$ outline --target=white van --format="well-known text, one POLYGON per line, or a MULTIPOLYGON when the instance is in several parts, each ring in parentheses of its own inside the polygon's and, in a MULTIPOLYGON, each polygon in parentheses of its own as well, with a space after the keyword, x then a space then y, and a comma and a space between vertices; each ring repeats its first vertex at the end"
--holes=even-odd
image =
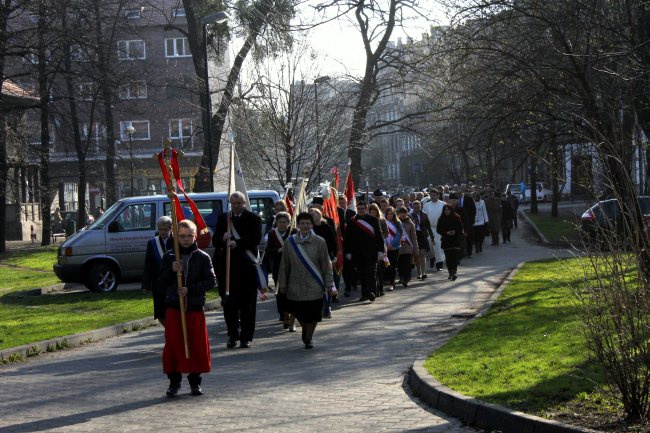
MULTIPOLYGON (((156 235, 156 220, 163 215, 171 216, 170 200, 164 195, 126 198, 118 201, 91 225, 69 237, 59 248, 57 262, 54 266, 54 272, 61 281, 83 283, 92 291, 108 292, 116 290, 120 282, 141 280, 143 271, 147 242, 156 235)), ((199 237, 199 246, 212 255, 211 235, 215 228, 218 216, 229 209, 227 192, 193 193, 187 194, 196 204, 211 233, 199 237)), ((252 210, 262 218, 263 229, 273 217, 273 205, 280 198, 276 191, 269 190, 251 190, 248 194, 252 210)), ((181 195, 181 204, 189 217, 192 213, 181 195)))

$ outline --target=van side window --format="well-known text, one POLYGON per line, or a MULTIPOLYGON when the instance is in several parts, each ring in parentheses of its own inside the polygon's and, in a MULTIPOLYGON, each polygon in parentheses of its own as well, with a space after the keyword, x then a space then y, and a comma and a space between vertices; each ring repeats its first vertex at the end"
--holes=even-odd
POLYGON ((135 204, 127 206, 117 217, 115 220, 118 224, 119 230, 120 232, 131 231, 154 230, 156 229, 156 222, 155 203, 147 203, 145 204, 135 204))
POLYGON ((273 219, 274 212, 273 211, 273 206, 274 204, 272 198, 250 198, 251 211, 259 215, 262 219, 262 224, 265 225, 273 219))
MULTIPOLYGON (((218 199, 211 200, 194 200, 195 203, 199 211, 207 226, 213 229, 216 227, 216 223, 219 215, 223 213, 222 200, 218 199)), ((188 218, 194 220, 191 210, 184 200, 180 202, 184 213, 183 218, 178 219, 188 218)), ((164 214, 171 217, 171 210, 170 203, 164 203, 164 214)))

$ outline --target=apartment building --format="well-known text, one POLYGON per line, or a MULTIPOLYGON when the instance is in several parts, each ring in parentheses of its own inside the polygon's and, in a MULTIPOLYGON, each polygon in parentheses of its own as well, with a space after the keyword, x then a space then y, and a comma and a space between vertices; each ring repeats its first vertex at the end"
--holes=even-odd
MULTIPOLYGON (((63 76, 56 75, 52 82, 50 173, 53 189, 59 192, 53 204, 69 211, 78 208, 77 190, 79 182, 79 141, 86 148, 87 188, 86 201, 89 212, 106 205, 107 156, 113 147, 115 153, 114 168, 117 197, 166 193, 159 165, 152 155, 162 149, 164 139, 170 138, 174 147, 182 151, 181 174, 186 186, 191 186, 200 162, 204 144, 200 103, 201 88, 186 35, 187 23, 182 2, 166 0, 125 1, 115 0, 101 3, 104 8, 103 31, 107 49, 108 68, 99 71, 97 61, 100 55, 95 48, 72 44, 70 48, 75 73, 72 96, 76 102, 80 141, 76 139, 68 84, 63 76), (112 125, 106 125, 102 72, 108 72, 111 85, 112 125), (112 128, 114 139, 109 141, 108 128, 112 128)), ((25 57, 20 65, 22 86, 35 89, 38 61, 32 52, 25 57)), ((217 90, 216 78, 225 76, 228 62, 225 45, 218 56, 210 55, 210 87, 217 90)), ((26 121, 26 141, 34 146, 40 143, 39 113, 34 109, 26 121)), ((39 19, 31 13, 23 21, 37 25, 39 19)), ((84 21, 77 10, 70 15, 83 25, 84 21)))

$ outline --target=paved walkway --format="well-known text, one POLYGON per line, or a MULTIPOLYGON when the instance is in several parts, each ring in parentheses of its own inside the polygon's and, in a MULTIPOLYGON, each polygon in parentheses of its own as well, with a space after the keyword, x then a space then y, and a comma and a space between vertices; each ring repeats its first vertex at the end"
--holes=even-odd
POLYGON ((482 254, 463 260, 457 282, 448 282, 445 272, 430 274, 425 283, 418 282, 380 298, 372 304, 346 301, 334 313, 334 318, 319 324, 314 337, 315 348, 310 351, 303 349, 299 333, 284 332, 276 316, 274 301, 258 305, 258 327, 252 349, 225 349, 225 326, 220 312, 208 313, 208 320, 213 356, 213 372, 204 376, 204 397, 191 397, 185 381, 178 399, 164 398, 167 381, 161 370, 162 333, 159 327, 67 351, 44 355, 24 363, 0 367, 0 382, 4 396, 0 401, 0 432, 24 432, 47 431, 70 432, 144 431, 159 432, 171 429, 180 432, 414 432, 457 433, 475 431, 440 413, 433 412, 411 395, 404 383, 404 374, 417 356, 426 355, 434 343, 465 322, 451 315, 478 309, 510 270, 520 261, 551 257, 562 253, 533 245, 521 237, 522 229, 513 233, 513 243, 496 247, 487 246, 482 254))

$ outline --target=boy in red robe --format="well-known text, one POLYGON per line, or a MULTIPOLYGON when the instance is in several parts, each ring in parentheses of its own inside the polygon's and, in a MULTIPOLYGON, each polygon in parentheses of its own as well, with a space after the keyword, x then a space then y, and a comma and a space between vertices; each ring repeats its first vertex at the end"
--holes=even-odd
POLYGON ((182 373, 187 373, 192 395, 198 396, 203 394, 201 387, 201 373, 208 373, 211 368, 211 356, 204 310, 206 291, 216 286, 216 279, 210 256, 198 248, 196 241, 197 237, 197 226, 190 220, 184 220, 178 223, 178 237, 180 249, 180 258, 175 257, 174 249, 165 252, 161 266, 160 285, 165 288, 165 300, 166 308, 165 344, 163 352, 163 369, 170 381, 169 387, 166 393, 167 397, 175 397, 181 387, 182 373), (187 334, 190 358, 186 358, 184 348, 180 312, 180 296, 185 297, 187 334), (182 271, 184 286, 178 287, 176 273, 182 271))

